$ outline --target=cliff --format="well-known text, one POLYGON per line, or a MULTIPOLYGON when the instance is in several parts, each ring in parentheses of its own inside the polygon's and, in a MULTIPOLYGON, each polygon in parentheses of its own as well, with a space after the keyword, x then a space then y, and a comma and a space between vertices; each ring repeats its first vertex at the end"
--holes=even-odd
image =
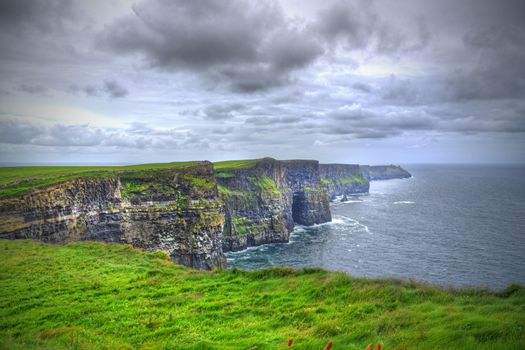
POLYGON ((364 177, 371 181, 374 180, 382 180, 395 179, 410 178, 412 175, 407 171, 401 167, 397 165, 386 165, 374 166, 362 165, 359 167, 364 177))
POLYGON ((47 242, 94 241, 127 243, 145 250, 163 250, 177 263, 199 269, 225 268, 224 251, 235 251, 266 243, 287 242, 295 224, 312 225, 331 221, 329 201, 339 195, 368 192, 370 180, 410 177, 409 173, 397 166, 364 166, 344 164, 320 164, 313 160, 296 160, 280 161, 270 158, 265 159, 218 162, 197 162, 150 164, 122 167, 17 167, 0 169, 0 238, 31 238, 47 242))
POLYGON ((359 193, 367 193, 369 190, 369 180, 363 176, 359 165, 355 164, 320 164, 319 169, 322 182, 327 188, 330 195, 331 200, 335 199, 336 196, 344 196, 359 193))
POLYGON ((71 175, 65 175, 66 181, 35 189, 24 195, 0 200, 0 238, 30 238, 50 242, 63 242, 85 240, 128 243, 146 250, 164 250, 178 263, 199 269, 225 268, 225 260, 221 247, 224 219, 222 202, 218 196, 212 164, 207 161, 193 165, 163 169, 134 170, 111 172, 96 172, 88 176, 81 174, 70 180, 71 175))
POLYGON ((216 176, 220 195, 225 204, 225 223, 223 235, 223 251, 235 251, 266 243, 287 242, 295 223, 303 225, 311 225, 330 221, 329 195, 322 183, 319 172, 319 165, 317 161, 307 160, 278 161, 271 158, 265 158, 260 160, 219 162, 215 164, 216 176))

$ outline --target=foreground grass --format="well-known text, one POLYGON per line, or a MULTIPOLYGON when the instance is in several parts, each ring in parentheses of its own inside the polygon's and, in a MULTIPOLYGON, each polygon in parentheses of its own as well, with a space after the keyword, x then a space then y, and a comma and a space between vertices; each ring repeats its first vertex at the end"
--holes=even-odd
POLYGON ((66 245, 52 245, 28 241, 14 241, 0 240, 0 348, 13 349, 47 348, 110 349, 155 348, 178 349, 286 349, 287 338, 294 338, 294 349, 322 349, 328 340, 333 340, 333 349, 364 349, 368 343, 382 341, 385 349, 525 349, 525 288, 513 286, 502 292, 475 290, 444 290, 432 287, 395 281, 356 279, 343 274, 316 270, 269 269, 251 272, 238 271, 208 272, 190 270, 171 263, 161 253, 143 253, 124 245, 95 243, 78 243, 66 245))
POLYGON ((9 167, 0 167, 0 199, 5 198, 23 195, 30 192, 32 189, 45 187, 78 178, 101 178, 110 176, 120 172, 155 170, 161 169, 178 168, 199 164, 197 160, 187 162, 157 163, 123 166, 31 166, 9 167))

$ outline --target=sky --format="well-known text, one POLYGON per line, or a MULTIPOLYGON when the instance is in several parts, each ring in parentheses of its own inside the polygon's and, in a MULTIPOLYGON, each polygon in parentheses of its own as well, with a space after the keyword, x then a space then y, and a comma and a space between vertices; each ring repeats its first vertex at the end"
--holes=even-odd
POLYGON ((317 159, 323 162, 374 164, 449 163, 525 163, 525 0, 356 0, 352 1, 274 0, 146 0, 138 1, 116 0, 0 0, 0 163, 59 164, 113 164, 271 157, 279 159, 317 159))

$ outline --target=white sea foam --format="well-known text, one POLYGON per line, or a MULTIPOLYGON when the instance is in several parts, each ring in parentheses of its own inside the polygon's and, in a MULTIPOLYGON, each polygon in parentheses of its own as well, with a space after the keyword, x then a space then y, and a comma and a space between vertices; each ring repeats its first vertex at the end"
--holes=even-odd
POLYGON ((365 225, 354 219, 345 216, 339 215, 335 215, 333 216, 331 224, 339 226, 345 226, 354 228, 360 231, 364 231, 368 233, 370 233, 369 228, 365 225))
POLYGON ((393 202, 393 204, 415 204, 415 202, 411 201, 397 201, 393 202))

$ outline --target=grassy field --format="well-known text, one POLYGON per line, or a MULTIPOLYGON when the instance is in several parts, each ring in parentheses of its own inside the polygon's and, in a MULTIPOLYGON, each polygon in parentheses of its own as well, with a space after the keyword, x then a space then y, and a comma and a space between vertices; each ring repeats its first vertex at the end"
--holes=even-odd
POLYGON ((287 338, 294 338, 292 349, 322 349, 329 340, 333 341, 333 349, 364 349, 369 343, 381 341, 385 350, 396 349, 525 349, 525 288, 514 286, 499 292, 476 290, 446 290, 408 282, 351 278, 343 274, 316 270, 269 269, 251 272, 234 270, 218 272, 195 271, 172 264, 162 253, 143 253, 125 245, 94 243, 78 243, 66 245, 52 245, 28 241, 0 241, 0 349, 157 349, 287 349, 287 338))
POLYGON ((177 168, 199 164, 199 162, 190 161, 188 162, 158 163, 123 166, 32 166, 10 167, 0 167, 0 199, 22 195, 27 193, 34 188, 40 188, 67 181, 78 178, 97 178, 110 176, 118 172, 140 171, 160 169, 177 168))

